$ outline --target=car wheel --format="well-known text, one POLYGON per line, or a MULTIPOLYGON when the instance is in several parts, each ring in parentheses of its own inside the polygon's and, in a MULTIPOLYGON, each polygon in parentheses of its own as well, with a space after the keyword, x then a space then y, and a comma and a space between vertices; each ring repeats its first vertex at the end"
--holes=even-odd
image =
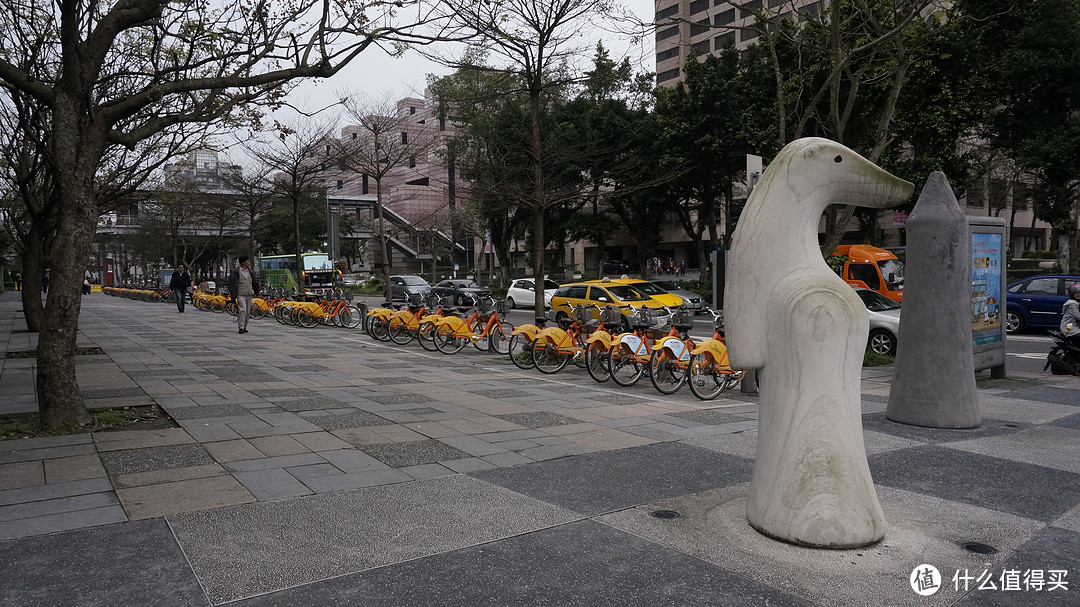
POLYGON ((507 296, 506 301, 507 304, 510 309, 514 309, 516 308, 516 304, 513 298, 509 296, 507 296))
POLYGON ((462 306, 463 304, 463 297, 459 294, 454 296, 454 302, 455 306, 462 306))
POLYGON ((557 311, 555 318, 556 322, 561 322, 569 318, 567 314, 565 312, 559 311, 558 313, 557 311))
POLYGON ((895 336, 888 331, 883 329, 876 329, 870 332, 868 340, 868 348, 875 353, 882 355, 895 356, 897 342, 895 336))
POLYGON ((1017 312, 1013 310, 1008 310, 1006 314, 1005 325, 1006 323, 1006 332, 1010 334, 1016 333, 1024 328, 1024 324, 1023 317, 1017 312))

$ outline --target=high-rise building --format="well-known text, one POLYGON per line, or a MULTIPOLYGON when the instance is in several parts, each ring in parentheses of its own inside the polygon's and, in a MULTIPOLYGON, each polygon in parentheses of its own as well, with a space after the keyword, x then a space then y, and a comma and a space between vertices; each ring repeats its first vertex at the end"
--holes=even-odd
POLYGON ((699 56, 718 53, 728 45, 742 50, 757 40, 759 32, 754 29, 755 12, 801 20, 818 16, 826 4, 826 0, 655 0, 656 37, 655 41, 657 85, 671 86, 683 80, 682 67, 691 54, 699 56))

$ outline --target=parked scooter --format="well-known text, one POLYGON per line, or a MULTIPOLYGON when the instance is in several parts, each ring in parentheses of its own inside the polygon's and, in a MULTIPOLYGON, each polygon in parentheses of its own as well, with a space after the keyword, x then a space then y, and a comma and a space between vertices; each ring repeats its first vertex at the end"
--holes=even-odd
POLYGON ((1080 347, 1067 340, 1061 332, 1054 330, 1048 331, 1054 343, 1047 357, 1047 361, 1044 370, 1049 369, 1055 375, 1080 375, 1080 347))

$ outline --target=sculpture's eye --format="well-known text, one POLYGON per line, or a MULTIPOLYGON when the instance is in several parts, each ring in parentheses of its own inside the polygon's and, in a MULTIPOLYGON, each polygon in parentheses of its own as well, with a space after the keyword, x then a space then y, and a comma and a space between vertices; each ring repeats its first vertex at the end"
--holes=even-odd
POLYGON ((842 161, 842 156, 840 155, 838 155, 834 158, 834 162, 839 163, 843 162, 842 161))

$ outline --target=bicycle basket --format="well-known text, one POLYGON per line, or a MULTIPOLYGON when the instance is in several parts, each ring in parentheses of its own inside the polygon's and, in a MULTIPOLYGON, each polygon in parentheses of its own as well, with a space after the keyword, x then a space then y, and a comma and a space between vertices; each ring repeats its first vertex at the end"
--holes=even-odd
POLYGON ((722 312, 714 318, 714 329, 722 335, 724 331, 724 325, 723 314, 722 312))
POLYGON ((592 319, 592 311, 590 307, 579 306, 574 309, 574 319, 576 322, 583 323, 588 321, 592 319))
POLYGON ((601 308, 599 315, 600 322, 605 323, 616 323, 620 322, 621 313, 620 309, 612 306, 606 306, 601 308))
POLYGON ((411 293, 407 295, 408 304, 413 306, 417 306, 421 305, 423 301, 424 295, 420 293, 411 293))
POLYGON ((673 312, 669 323, 674 326, 684 326, 692 323, 689 312, 685 309, 681 308, 676 308, 673 312))
POLYGON ((476 302, 477 309, 480 314, 489 314, 492 310, 492 304, 490 299, 486 298, 479 298, 476 302))
POLYGON ((652 308, 643 307, 635 311, 635 316, 639 325, 650 326, 657 324, 657 311, 652 308))
POLYGON ((505 316, 508 312, 508 306, 506 300, 499 300, 495 302, 494 308, 497 314, 501 316, 505 316))

